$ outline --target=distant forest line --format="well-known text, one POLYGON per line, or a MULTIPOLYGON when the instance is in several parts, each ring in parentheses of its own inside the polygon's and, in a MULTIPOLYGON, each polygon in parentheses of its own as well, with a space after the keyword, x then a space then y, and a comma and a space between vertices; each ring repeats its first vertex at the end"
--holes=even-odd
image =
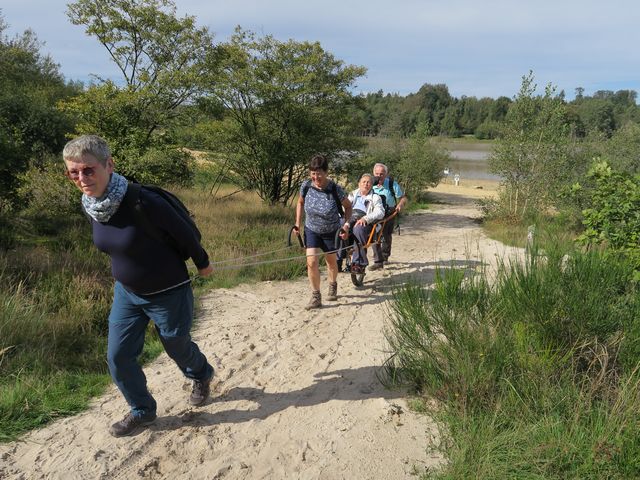
MULTIPOLYGON (((487 97, 481 98, 463 96, 457 99, 451 95, 446 84, 424 84, 417 92, 404 96, 381 91, 360 96, 361 103, 357 112, 361 134, 365 136, 408 136, 414 133, 418 124, 425 123, 429 126, 432 135, 455 137, 466 135, 473 135, 479 139, 493 139, 499 134, 499 124, 504 121, 513 99, 506 96, 501 96, 495 99, 487 97)), ((637 92, 633 90, 599 90, 590 96, 584 94, 584 89, 579 87, 575 89, 575 100, 566 101, 566 120, 575 136, 581 138, 590 133, 597 133, 609 138, 616 130, 629 123, 640 123, 640 107, 636 104, 637 92)), ((564 91, 557 95, 564 100, 564 91)))

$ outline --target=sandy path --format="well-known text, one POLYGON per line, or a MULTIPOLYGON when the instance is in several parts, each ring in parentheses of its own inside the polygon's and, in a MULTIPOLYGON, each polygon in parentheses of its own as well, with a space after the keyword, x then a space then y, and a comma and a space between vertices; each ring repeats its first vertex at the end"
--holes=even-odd
POLYGON ((382 333, 392 289, 413 277, 431 283, 436 266, 454 264, 474 267, 482 259, 489 261, 504 254, 506 248, 484 236, 473 218, 478 215, 472 199, 488 192, 441 185, 434 193, 442 203, 433 211, 403 217, 401 235, 395 237, 392 263, 382 271, 368 273, 363 288, 356 289, 345 274, 339 278, 339 300, 311 313, 302 310, 310 295, 306 279, 290 282, 268 282, 212 292, 202 299, 200 318, 194 337, 216 367, 215 398, 200 408, 191 408, 186 401, 190 387, 165 354, 145 369, 150 387, 158 401, 158 421, 150 428, 133 437, 112 439, 106 428, 126 412, 126 404, 113 387, 84 413, 58 422, 25 436, 20 442, 0 445, 0 479, 74 478, 305 479, 389 479, 408 478, 443 461, 439 455, 428 450, 438 432, 430 418, 409 412, 402 392, 386 391, 376 379, 376 371, 385 359, 385 341, 382 333))

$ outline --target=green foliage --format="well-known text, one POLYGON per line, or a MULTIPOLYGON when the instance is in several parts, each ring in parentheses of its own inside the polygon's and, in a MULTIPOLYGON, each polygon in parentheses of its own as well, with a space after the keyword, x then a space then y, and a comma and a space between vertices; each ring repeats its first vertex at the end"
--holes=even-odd
POLYGON ((114 82, 109 80, 99 85, 92 85, 80 95, 61 103, 61 108, 77 117, 76 133, 81 134, 98 134, 108 140, 113 157, 117 160, 142 154, 147 149, 156 144, 162 145, 165 141, 163 137, 153 136, 153 133, 163 119, 153 107, 154 102, 152 93, 145 90, 141 91, 128 87, 119 88, 114 82))
POLYGON ((581 103, 578 108, 578 112, 581 122, 587 132, 592 131, 603 134, 608 137, 611 136, 616 127, 614 113, 613 105, 609 102, 603 99, 593 99, 590 101, 581 103))
POLYGON ((578 88, 576 98, 571 104, 576 113, 579 127, 578 134, 583 135, 596 133, 601 134, 608 138, 618 129, 630 123, 640 123, 640 109, 637 104, 637 92, 631 90, 607 91, 601 90, 594 93, 591 97, 583 95, 583 89, 578 88))
POLYGON ((487 126, 483 127, 484 131, 477 132, 481 125, 485 124, 489 125, 498 124, 505 119, 511 100, 504 96, 497 99, 468 97, 454 98, 449 94, 447 86, 442 84, 436 85, 424 84, 417 93, 403 97, 397 94, 385 94, 381 91, 361 97, 362 105, 359 115, 361 132, 365 136, 379 136, 389 137, 398 136, 405 137, 415 133, 417 125, 425 122, 431 125, 433 135, 457 137, 463 134, 477 134, 481 138, 496 138, 487 136, 487 126))
POLYGON ((403 188, 408 197, 415 198, 428 187, 437 185, 442 177, 444 168, 448 162, 449 157, 445 150, 436 143, 432 142, 429 137, 430 130, 428 124, 421 124, 416 127, 416 132, 409 137, 406 143, 406 147, 400 157, 400 161, 393 167, 392 174, 403 188))
POLYGON ((580 198, 580 204, 587 206, 582 212, 585 229, 584 233, 579 237, 579 241, 589 245, 605 244, 616 252, 622 252, 630 257, 637 270, 640 271, 640 174, 630 175, 613 170, 606 162, 601 161, 595 163, 586 177, 590 184, 586 189, 579 184, 574 185, 573 191, 575 196, 580 198))
POLYGON ((312 154, 322 152, 332 157, 338 150, 353 150, 359 144, 350 136, 351 106, 354 100, 349 91, 355 80, 365 72, 364 68, 344 64, 322 49, 321 44, 293 41, 281 42, 270 36, 256 38, 253 34, 238 29, 224 49, 221 74, 212 78, 210 88, 211 96, 226 109, 227 118, 218 124, 219 132, 217 150, 224 155, 232 170, 238 174, 236 180, 241 188, 255 190, 262 199, 271 203, 285 203, 296 194, 300 183, 307 174, 306 165, 312 154))
MULTIPOLYGON (((446 85, 436 85, 424 84, 418 92, 403 97, 397 94, 386 94, 382 91, 361 96, 362 106, 358 114, 359 121, 358 130, 363 136, 398 136, 405 137, 415 132, 416 125, 426 121, 433 127, 432 135, 454 137, 472 134, 481 139, 496 138, 500 132, 499 127, 504 121, 512 103, 508 97, 502 96, 495 99, 470 97, 464 96, 457 98, 451 96, 446 85)), ((584 95, 584 89, 578 88, 575 100, 571 102, 565 102, 563 93, 558 96, 567 109, 566 120, 570 127, 572 135, 580 138, 596 133, 609 137, 616 131, 629 123, 640 124, 640 107, 636 104, 637 94, 634 90, 604 91, 596 91, 592 97, 584 95)))
POLYGON ((0 211, 6 211, 15 206, 20 174, 27 170, 30 161, 39 162, 50 153, 57 153, 61 150, 65 140, 65 133, 72 128, 71 120, 56 107, 57 102, 74 94, 78 89, 77 85, 65 83, 56 65, 50 57, 40 53, 40 44, 33 32, 27 31, 21 35, 11 39, 3 35, 6 25, 0 16, 0 211))
POLYGON ((498 122, 492 121, 487 120, 480 124, 475 130, 474 136, 478 139, 496 139, 500 134, 501 126, 498 122))
POLYGON ((63 173, 64 168, 60 159, 51 155, 42 166, 32 165, 21 178, 21 186, 18 192, 21 203, 24 207, 20 214, 27 217, 38 224, 52 226, 65 224, 68 219, 76 217, 80 214, 79 205, 80 193, 63 173))
POLYGON ((141 157, 118 163, 118 171, 122 174, 141 183, 160 185, 174 185, 186 187, 192 185, 194 175, 191 156, 188 152, 178 149, 167 147, 161 148, 152 148, 146 151, 141 157))
POLYGON ((427 187, 436 185, 442 178, 444 167, 448 163, 449 157, 445 149, 441 147, 439 143, 432 140, 430 136, 430 126, 425 123, 418 125, 416 132, 405 139, 396 137, 386 139, 382 138, 372 139, 368 142, 364 154, 348 166, 347 170, 350 181, 355 184, 360 175, 365 172, 371 172, 375 163, 384 163, 389 168, 390 174, 402 187, 408 197, 417 198, 427 187))
POLYGON ((543 96, 534 96, 536 86, 533 82, 533 72, 523 77, 520 92, 509 110, 501 136, 497 139, 489 161, 489 171, 502 177, 502 187, 497 205, 496 213, 518 219, 522 219, 534 213, 542 213, 548 208, 556 203, 557 196, 562 186, 567 184, 572 175, 572 170, 578 167, 573 163, 572 148, 570 140, 565 107, 561 97, 555 95, 555 88, 548 84, 543 96))
POLYGON ((634 123, 628 123, 613 134, 610 139, 599 137, 590 145, 595 155, 603 159, 616 170, 622 173, 631 175, 640 173, 640 124, 634 123))
POLYGON ((205 59, 216 54, 207 28, 196 28, 194 17, 177 18, 174 2, 167 0, 144 0, 133 2, 126 0, 79 0, 68 5, 68 16, 73 24, 85 26, 87 34, 96 37, 109 53, 111 58, 121 72, 125 83, 124 87, 118 87, 114 82, 101 80, 100 84, 92 86, 78 98, 66 104, 67 109, 77 114, 81 120, 77 133, 92 133, 102 135, 113 147, 114 158, 128 156, 127 160, 133 162, 149 148, 167 143, 160 131, 166 132, 176 120, 182 111, 179 107, 197 96, 203 88, 205 59))
POLYGON ((90 243, 87 220, 75 214, 75 222, 68 221, 65 228, 55 224, 55 236, 39 236, 30 231, 15 249, 0 254, 0 370, 0 422, 3 440, 8 440, 25 431, 41 425, 56 417, 69 415, 85 407, 90 396, 100 393, 108 378, 104 358, 106 347, 106 321, 111 293, 108 263, 90 243))
POLYGON ((550 247, 543 258, 535 246, 525 260, 499 266, 497 274, 490 276, 470 264, 465 268, 440 271, 431 294, 420 285, 411 285, 395 292, 390 323, 386 333, 391 351, 387 364, 390 383, 408 385, 421 395, 437 399, 438 408, 433 414, 446 425, 447 434, 440 448, 449 461, 442 471, 432 476, 440 478, 624 478, 640 476, 637 416, 640 412, 638 364, 640 349, 640 291, 632 280, 633 268, 627 261, 595 251, 563 255, 564 250, 550 247))

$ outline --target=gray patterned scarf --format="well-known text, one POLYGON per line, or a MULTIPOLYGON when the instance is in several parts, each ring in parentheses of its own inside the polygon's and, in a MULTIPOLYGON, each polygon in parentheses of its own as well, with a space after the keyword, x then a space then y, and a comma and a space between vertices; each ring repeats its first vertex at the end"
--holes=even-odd
POLYGON ((82 194, 82 205, 87 214, 97 222, 107 222, 117 210, 121 203, 125 195, 128 186, 128 182, 126 178, 114 172, 111 177, 104 194, 98 198, 89 196, 82 194))

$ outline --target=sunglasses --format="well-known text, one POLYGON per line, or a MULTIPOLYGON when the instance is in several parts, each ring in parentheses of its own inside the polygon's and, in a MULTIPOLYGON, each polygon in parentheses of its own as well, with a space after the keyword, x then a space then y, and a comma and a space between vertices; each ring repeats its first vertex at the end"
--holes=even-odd
POLYGON ((96 167, 86 167, 79 170, 66 170, 65 175, 69 178, 73 180, 79 180, 81 173, 85 177, 90 177, 94 176, 96 171, 96 167))

